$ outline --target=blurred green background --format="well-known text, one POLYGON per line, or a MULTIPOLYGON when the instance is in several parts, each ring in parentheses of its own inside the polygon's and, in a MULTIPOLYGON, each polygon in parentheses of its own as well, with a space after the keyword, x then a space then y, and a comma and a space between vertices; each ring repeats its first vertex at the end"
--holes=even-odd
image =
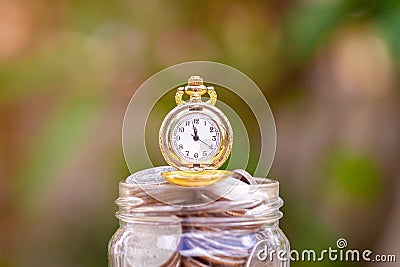
MULTIPOLYGON (((107 266, 106 253, 108 240, 119 224, 114 216, 118 182, 129 175, 123 156, 121 142, 121 129, 125 109, 136 88, 150 76, 163 68, 186 61, 207 60, 228 64, 246 73, 263 91, 275 115, 278 138, 276 157, 270 175, 281 182, 281 194, 285 201, 284 214, 281 224, 293 248, 322 250, 335 245, 338 238, 346 238, 350 248, 370 249, 377 253, 400 255, 400 115, 399 77, 400 57, 400 0, 366 1, 335 0, 269 1, 164 1, 158 0, 136 1, 131 0, 99 1, 0 0, 0 266, 107 266)), ((395 264, 327 262, 314 264, 299 262, 291 266, 399 266, 395 264)))

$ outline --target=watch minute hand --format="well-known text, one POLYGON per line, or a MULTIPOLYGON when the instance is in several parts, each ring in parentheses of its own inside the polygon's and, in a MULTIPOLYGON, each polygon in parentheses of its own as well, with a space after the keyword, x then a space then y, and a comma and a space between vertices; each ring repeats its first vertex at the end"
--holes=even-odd
POLYGON ((212 146, 203 141, 204 140, 198 139, 199 141, 206 145, 211 149, 212 146))

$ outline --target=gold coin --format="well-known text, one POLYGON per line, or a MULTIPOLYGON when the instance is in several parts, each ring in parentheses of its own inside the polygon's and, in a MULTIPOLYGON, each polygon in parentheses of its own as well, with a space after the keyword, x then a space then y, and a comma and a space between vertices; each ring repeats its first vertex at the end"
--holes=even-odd
POLYGON ((182 266, 185 267, 209 267, 209 265, 204 264, 201 262, 193 258, 189 257, 186 257, 182 258, 182 266))
POLYGON ((174 171, 161 173, 161 176, 166 180, 176 185, 187 187, 201 187, 205 186, 210 185, 220 180, 224 179, 232 175, 231 171, 219 170, 205 170, 203 171, 174 171))
POLYGON ((180 266, 181 262, 181 257, 179 253, 180 252, 176 252, 169 260, 159 267, 176 267, 180 266))

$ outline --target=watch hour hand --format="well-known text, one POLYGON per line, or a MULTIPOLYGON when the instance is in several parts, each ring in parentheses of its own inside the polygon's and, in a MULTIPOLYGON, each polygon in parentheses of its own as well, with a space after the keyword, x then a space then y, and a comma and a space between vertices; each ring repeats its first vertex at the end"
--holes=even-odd
POLYGON ((197 134, 198 131, 196 127, 193 126, 194 134, 194 136, 192 133, 193 139, 194 141, 198 141, 199 140, 199 136, 197 134))

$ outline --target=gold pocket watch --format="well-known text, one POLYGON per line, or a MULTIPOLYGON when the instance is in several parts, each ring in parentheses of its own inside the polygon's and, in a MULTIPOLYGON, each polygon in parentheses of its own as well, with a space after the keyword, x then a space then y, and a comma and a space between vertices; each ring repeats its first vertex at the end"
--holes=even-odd
POLYGON ((159 134, 159 145, 163 156, 169 165, 177 170, 160 174, 163 178, 172 183, 183 186, 202 186, 210 184, 227 177, 231 175, 231 171, 217 170, 228 158, 232 149, 233 139, 233 132, 229 121, 222 111, 215 107, 217 96, 213 86, 204 86, 203 79, 198 76, 191 76, 188 80, 188 84, 184 87, 179 87, 176 92, 175 99, 177 106, 167 114, 161 126, 159 134), (210 99, 204 103, 201 96, 207 93, 210 99), (183 96, 186 92, 190 97, 188 101, 183 101, 183 96))

